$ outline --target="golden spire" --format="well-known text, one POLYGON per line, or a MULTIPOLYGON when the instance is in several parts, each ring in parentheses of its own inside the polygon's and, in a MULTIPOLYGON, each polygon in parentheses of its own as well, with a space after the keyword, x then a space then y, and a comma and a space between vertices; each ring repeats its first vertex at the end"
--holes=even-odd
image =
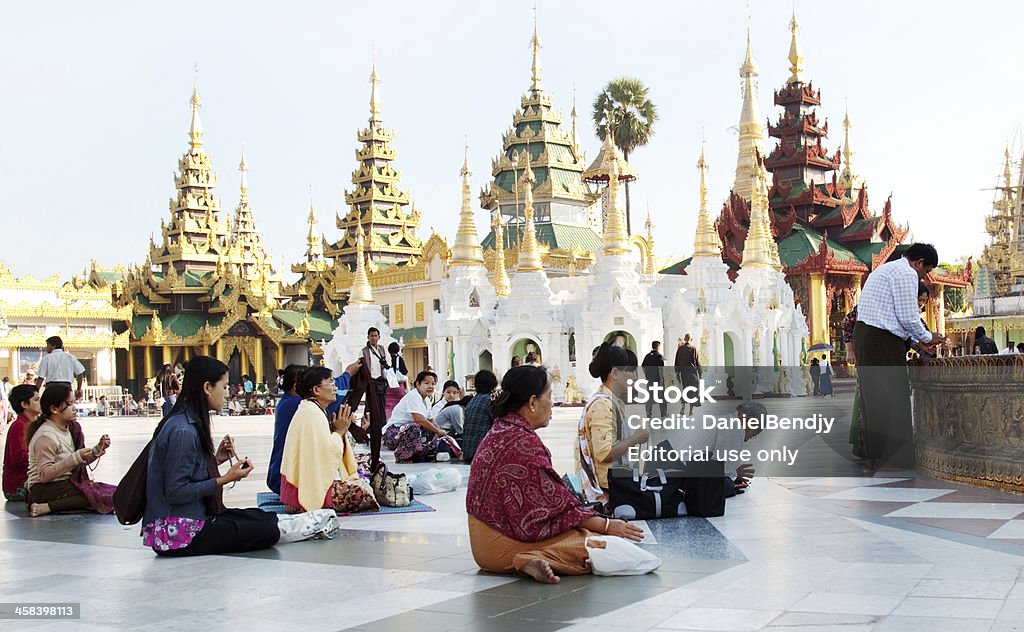
POLYGON ((578 131, 577 124, 577 119, 578 117, 576 105, 576 100, 575 83, 573 89, 573 103, 571 113, 572 124, 571 125, 571 137, 574 150, 579 153, 578 131))
POLYGON ((650 210, 648 207, 647 216, 645 223, 647 242, 647 254, 643 273, 647 275, 653 275, 657 273, 654 258, 654 246, 653 223, 651 217, 650 210))
POLYGON ((542 45, 539 35, 537 23, 536 10, 536 6, 534 9, 534 26, 533 35, 531 39, 532 55, 532 79, 531 92, 538 92, 542 91, 541 83, 542 81, 542 69, 541 65, 540 52, 542 45))
MULTIPOLYGON (((629 241, 624 214, 619 203, 620 172, 617 154, 610 162, 607 196, 608 195, 606 220, 604 229, 602 255, 625 255, 629 253, 629 241)), ((609 133, 605 138, 611 138, 609 133)))
POLYGON ((749 202, 751 194, 750 186, 751 176, 756 167, 756 155, 763 155, 765 135, 757 105, 757 87, 758 67, 752 53, 750 30, 748 26, 746 55, 740 70, 740 76, 743 80, 741 116, 739 123, 739 148, 733 187, 733 191, 749 202))
POLYGON ((804 59, 800 51, 800 47, 798 39, 798 34, 799 24, 796 15, 794 0, 792 18, 790 23, 791 37, 791 43, 788 58, 790 65, 791 76, 787 79, 787 84, 805 83, 800 74, 803 72, 803 63, 804 59))
POLYGON ((348 304, 369 304, 373 303, 372 291, 368 279, 365 266, 364 247, 364 234, 362 226, 357 225, 355 229, 356 231, 356 269, 354 274, 353 283, 349 296, 348 304))
POLYGON ((469 265, 476 266, 483 266, 482 250, 479 244, 472 205, 472 198, 470 177, 472 173, 469 166, 468 155, 468 142, 466 143, 464 163, 460 172, 462 179, 462 203, 459 224, 453 248, 451 266, 469 265))
POLYGON ((203 129, 199 114, 199 108, 203 105, 199 96, 197 79, 195 79, 193 93, 190 100, 192 111, 191 122, 189 132, 190 142, 192 149, 199 149, 202 145, 203 129))
POLYGON ((496 212, 492 225, 495 237, 495 253, 494 272, 492 281, 497 297, 504 297, 508 296, 510 289, 510 284, 506 269, 506 265, 504 253, 504 239, 500 212, 496 212))
POLYGON ((774 267, 771 243, 773 241, 768 214, 767 185, 759 170, 752 175, 751 187, 752 191, 749 224, 744 246, 741 268, 770 268, 774 267))
POLYGON ((843 168, 838 182, 848 191, 855 188, 860 188, 860 178, 856 176, 852 168, 852 159, 855 154, 852 150, 850 144, 850 130, 851 124, 847 106, 845 109, 845 113, 843 121, 844 133, 843 158, 843 168))
POLYGON ((318 229, 317 219, 311 196, 310 194, 310 209, 308 217, 307 250, 307 261, 312 261, 321 260, 324 254, 322 241, 318 229))
POLYGON ((240 205, 248 205, 248 200, 247 191, 248 187, 247 178, 247 170, 248 170, 243 147, 239 169, 241 173, 240 184, 240 205))
POLYGON ((370 78, 371 86, 370 109, 370 114, 369 123, 374 123, 381 122, 381 109, 380 100, 378 92, 378 86, 380 82, 374 61, 372 66, 372 70, 370 78))
POLYGON ((524 189, 525 203, 524 215, 525 219, 525 225, 523 238, 521 244, 517 272, 535 272, 543 270, 536 235, 536 229, 534 221, 533 192, 533 187, 536 182, 536 178, 530 165, 530 156, 528 151, 524 152, 526 165, 519 184, 524 189))
POLYGON ((707 166, 703 144, 697 165, 699 172, 699 197, 700 203, 694 245, 693 259, 704 258, 721 258, 721 252, 722 248, 720 238, 716 230, 707 205, 707 191, 706 178, 707 166))
POLYGON ((1012 180, 1010 162, 1010 157, 1008 145, 1007 145, 1004 151, 1004 165, 1003 172, 1004 188, 1011 189, 1012 185, 1012 180))

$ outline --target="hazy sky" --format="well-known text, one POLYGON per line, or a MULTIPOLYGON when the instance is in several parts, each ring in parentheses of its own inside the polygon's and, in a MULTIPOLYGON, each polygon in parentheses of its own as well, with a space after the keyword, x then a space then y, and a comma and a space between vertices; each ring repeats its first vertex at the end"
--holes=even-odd
MULTIPOLYGON (((94 258, 104 265, 142 262, 151 232, 157 236, 174 190, 172 177, 186 145, 194 64, 198 63, 206 148, 214 163, 224 210, 232 213, 238 199, 238 153, 246 143, 251 203, 276 263, 296 261, 303 253, 310 184, 323 232, 332 242, 355 164, 356 131, 367 123, 370 63, 375 49, 385 124, 396 131, 397 164, 422 213, 424 239, 432 226, 452 241, 457 223, 464 135, 468 134, 475 195, 490 178, 490 163, 530 81, 531 2, 399 2, 8 3, 0 42, 0 205, 4 229, 0 258, 17 274, 70 276, 94 258)), ((948 6, 931 1, 802 1, 798 6, 806 74, 822 92, 820 115, 830 120, 832 152, 841 146, 844 99, 850 104, 855 169, 868 181, 872 210, 878 212, 892 191, 896 221, 911 224, 913 238, 936 243, 943 261, 978 253, 985 241, 983 226, 1006 142, 1019 143, 1024 88, 1019 76, 1019 31, 1024 3, 972 2, 948 6)), ((641 175, 633 190, 634 216, 648 204, 655 222, 657 253, 684 255, 691 250, 698 201, 696 163, 703 135, 710 167, 709 198, 716 216, 732 184, 748 4, 741 2, 636 2, 542 0, 538 8, 545 85, 568 122, 574 84, 588 159, 600 148, 589 119, 592 100, 609 79, 625 74, 645 81, 661 115, 653 140, 630 160, 641 175)), ((753 49, 761 70, 758 103, 763 117, 777 118, 771 95, 787 79, 790 1, 750 2, 753 49)), ((478 227, 483 237, 485 213, 478 211, 478 227)))

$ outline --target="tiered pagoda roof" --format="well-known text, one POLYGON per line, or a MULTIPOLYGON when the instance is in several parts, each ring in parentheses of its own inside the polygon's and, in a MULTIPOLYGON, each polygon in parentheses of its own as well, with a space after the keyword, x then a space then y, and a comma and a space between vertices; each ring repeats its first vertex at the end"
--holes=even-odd
MULTIPOLYGON (((601 248, 601 238, 594 228, 594 218, 590 210, 597 198, 582 180, 587 158, 579 146, 576 128, 576 109, 571 110, 573 122, 569 132, 562 128, 562 113, 554 109, 552 96, 543 90, 540 56, 541 42, 535 23, 531 44, 533 53, 532 80, 528 93, 521 98, 520 107, 513 117, 512 127, 502 137, 502 153, 492 160, 492 180, 480 193, 481 206, 504 223, 503 236, 505 247, 512 250, 521 240, 525 224, 523 195, 517 193, 517 185, 523 174, 526 154, 536 181, 533 191, 534 199, 536 236, 547 257, 563 258, 575 248, 585 257, 601 248)), ((495 239, 493 229, 482 241, 482 249, 494 249, 495 239)))
POLYGON ((325 256, 335 259, 336 264, 353 270, 356 260, 356 239, 359 232, 366 232, 366 251, 372 261, 389 264, 407 264, 411 258, 420 254, 422 246, 418 233, 420 213, 411 207, 410 196, 400 188, 401 171, 392 166, 397 154, 391 144, 394 140, 394 131, 385 129, 382 121, 378 89, 379 79, 374 65, 371 75, 370 124, 356 135, 362 146, 354 152, 358 165, 351 178, 354 189, 345 193, 345 200, 350 209, 346 215, 336 219, 337 228, 343 231, 337 242, 325 249, 325 256))
MULTIPOLYGON (((883 263, 908 234, 908 228, 893 221, 890 199, 881 214, 876 216, 869 210, 867 189, 849 169, 839 178, 844 156, 838 151, 830 154, 824 143, 829 131, 828 122, 819 118, 817 109, 821 104, 821 92, 803 78, 802 57, 797 36, 796 15, 791 23, 790 78, 774 95, 774 103, 783 110, 775 124, 768 124, 768 134, 779 142, 762 161, 771 176, 769 199, 771 232, 777 243, 780 261, 787 274, 826 272, 860 275, 883 263)), ((718 220, 718 231, 723 243, 723 259, 733 267, 740 265, 750 220, 749 198, 734 191, 724 205, 718 220)), ((844 150, 847 157, 851 156, 848 133, 844 150)))

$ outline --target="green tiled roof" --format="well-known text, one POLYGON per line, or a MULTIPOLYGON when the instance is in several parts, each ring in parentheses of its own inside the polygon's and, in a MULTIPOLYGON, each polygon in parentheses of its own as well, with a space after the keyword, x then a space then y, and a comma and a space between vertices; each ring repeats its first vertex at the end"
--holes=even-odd
POLYGON ((393 330, 392 337, 396 339, 403 339, 404 343, 414 338, 425 340, 427 333, 427 326, 418 326, 420 327, 399 328, 393 330))
POLYGON ((659 273, 668 275, 673 274, 681 274, 687 266, 688 267, 692 260, 692 257, 687 257, 659 271, 659 273))
MULTIPOLYGON (((330 340, 337 325, 337 322, 331 319, 330 315, 325 312, 315 310, 308 313, 309 327, 309 335, 311 339, 323 341, 330 340)), ((287 325, 291 329, 297 329, 301 323, 303 316, 303 312, 284 309, 274 311, 273 316, 287 325)))
POLYGON ((99 279, 108 284, 111 285, 118 281, 122 280, 125 276, 123 272, 109 271, 103 270, 105 271, 97 271, 96 275, 99 279))
POLYGON ((211 273, 205 273, 201 274, 196 272, 187 271, 184 273, 185 283, 186 287, 203 287, 203 278, 211 273))
MULTIPOLYGON (((172 334, 183 337, 188 337, 196 334, 205 323, 209 322, 211 327, 218 325, 223 321, 223 316, 212 316, 205 314, 176 313, 161 319, 165 330, 169 330, 172 334)), ((132 336, 137 339, 144 336, 153 318, 148 315, 134 315, 132 321, 132 336)))
MULTIPOLYGON (((538 242, 547 246, 552 250, 577 248, 589 252, 595 252, 601 249, 603 243, 601 238, 591 227, 568 224, 552 223, 538 223, 536 227, 538 242)), ((520 232, 514 225, 510 227, 506 226, 503 236, 504 245, 507 250, 516 247, 520 239, 520 232)), ((495 244, 495 238, 492 230, 481 242, 481 246, 484 250, 493 249, 495 244)))
MULTIPOLYGON (((778 241, 779 256, 783 266, 788 267, 797 265, 805 259, 810 254, 818 251, 822 241, 822 235, 798 222, 797 221, 789 235, 778 241)), ((834 254, 837 261, 846 262, 859 259, 853 251, 833 240, 828 240, 828 250, 834 254)))

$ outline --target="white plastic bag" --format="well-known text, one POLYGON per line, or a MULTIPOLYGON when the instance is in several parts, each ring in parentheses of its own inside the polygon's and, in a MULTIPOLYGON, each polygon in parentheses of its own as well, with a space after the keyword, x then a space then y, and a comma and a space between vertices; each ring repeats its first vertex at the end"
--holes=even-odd
POLYGON ((431 468, 419 474, 411 481, 410 485, 416 495, 427 495, 454 491, 458 489, 462 481, 462 476, 458 469, 451 467, 446 468, 431 468))
POLYGON ((642 575, 656 570, 661 564, 661 560, 657 557, 633 543, 616 536, 593 536, 586 539, 585 544, 590 555, 589 560, 594 575, 603 576, 619 576, 642 575))

